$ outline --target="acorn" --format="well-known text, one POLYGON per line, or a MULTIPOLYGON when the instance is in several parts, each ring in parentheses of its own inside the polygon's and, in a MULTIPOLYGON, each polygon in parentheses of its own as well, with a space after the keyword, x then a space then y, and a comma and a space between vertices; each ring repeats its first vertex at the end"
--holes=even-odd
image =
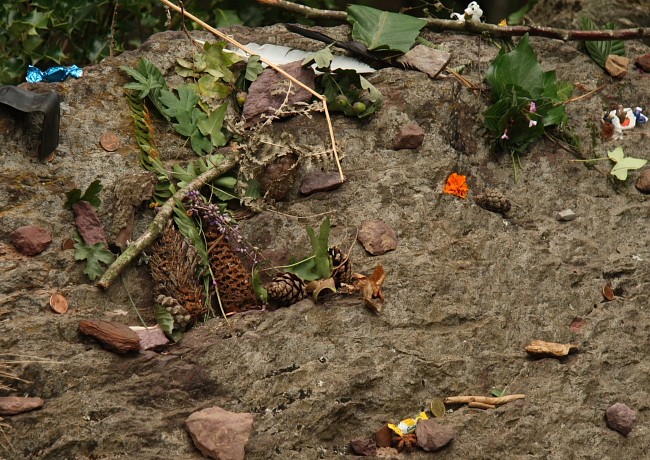
POLYGON ((367 107, 366 106, 363 102, 359 101, 356 101, 352 106, 352 111, 355 115, 359 115, 366 111, 367 107))
POLYGON ((292 273, 280 273, 271 281, 265 285, 268 295, 269 301, 281 307, 287 307, 301 300, 307 296, 305 282, 299 277, 292 273))
POLYGON ((347 96, 343 94, 339 94, 335 99, 335 104, 340 107, 343 108, 347 106, 349 102, 348 98, 347 96))
POLYGON ((505 214, 512 208, 510 201, 500 192, 494 189, 488 189, 481 195, 479 195, 474 198, 475 203, 484 209, 496 213, 505 214))

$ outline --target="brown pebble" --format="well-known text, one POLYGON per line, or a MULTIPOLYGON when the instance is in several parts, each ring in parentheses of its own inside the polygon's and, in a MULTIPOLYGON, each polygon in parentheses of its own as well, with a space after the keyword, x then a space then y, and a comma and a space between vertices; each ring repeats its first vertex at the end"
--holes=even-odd
POLYGON ((376 432, 374 436, 377 447, 391 447, 391 441, 393 433, 391 429, 385 424, 381 429, 376 432))
POLYGON ((383 221, 379 220, 370 220, 362 222, 358 235, 358 239, 369 254, 374 255, 382 255, 389 251, 396 249, 397 245, 397 240, 395 231, 383 221))
POLYGON ((635 65, 635 66, 639 68, 645 72, 650 72, 650 53, 645 53, 647 54, 640 55, 636 57, 634 61, 635 65))
POLYGON ((41 408, 44 404, 44 400, 39 397, 29 397, 7 396, 5 397, 0 397, 0 415, 13 415, 41 408))
POLYGON ((609 55, 605 63, 605 68, 610 75, 616 78, 623 78, 627 73, 627 69, 630 63, 630 59, 623 56, 613 55, 609 55))
POLYGON ((641 192, 646 194, 650 193, 650 168, 641 171, 640 175, 639 175, 635 184, 636 188, 641 192))
POLYGON ((418 446, 428 452, 440 450, 455 439, 456 433, 453 429, 438 423, 432 419, 427 420, 420 420, 417 425, 415 432, 418 446))
POLYGON ((636 412, 625 404, 621 403, 616 403, 609 407, 606 412, 606 422, 608 427, 626 436, 631 432, 636 422, 636 412))
POLYGON ((350 446, 355 453, 362 456, 377 456, 377 444, 375 440, 370 438, 363 438, 351 441, 350 446))
POLYGON ((81 236, 86 244, 107 243, 105 233, 98 216, 93 206, 87 201, 82 200, 75 203, 72 207, 75 217, 75 224, 81 236))
POLYGON ((22 254, 29 256, 33 256, 39 254, 45 250, 52 241, 52 236, 48 230, 39 226, 33 225, 16 228, 10 235, 10 239, 18 251, 22 254))
POLYGON ((409 124, 402 127, 396 137, 394 143, 394 150, 409 149, 415 149, 422 145, 424 138, 424 130, 419 126, 415 124, 409 124))
POLYGON ((341 186, 343 183, 339 172, 335 171, 323 172, 317 169, 305 177, 302 182, 299 190, 302 195, 309 195, 318 192, 328 191, 333 190, 341 186))
POLYGON ((82 320, 79 324, 79 329, 83 334, 91 336, 100 341, 105 348, 118 353, 126 353, 130 351, 135 351, 141 349, 140 339, 136 333, 127 326, 121 323, 98 320, 82 320))

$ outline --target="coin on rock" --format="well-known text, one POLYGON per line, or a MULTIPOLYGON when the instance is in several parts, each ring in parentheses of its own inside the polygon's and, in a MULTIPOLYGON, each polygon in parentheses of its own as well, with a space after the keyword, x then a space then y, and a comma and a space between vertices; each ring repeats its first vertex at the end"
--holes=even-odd
POLYGON ((119 138, 112 132, 106 132, 101 135, 100 139, 100 143, 103 148, 107 151, 111 152, 116 151, 120 144, 119 138))

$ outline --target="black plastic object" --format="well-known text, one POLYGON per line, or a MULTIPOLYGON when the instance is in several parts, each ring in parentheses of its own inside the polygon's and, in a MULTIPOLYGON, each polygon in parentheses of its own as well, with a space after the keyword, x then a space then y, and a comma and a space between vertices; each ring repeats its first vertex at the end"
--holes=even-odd
POLYGON ((60 109, 60 97, 56 92, 52 92, 44 94, 37 94, 19 87, 13 86, 0 86, 0 103, 11 107, 16 110, 25 113, 42 112, 44 115, 41 133, 41 140, 39 148, 39 159, 45 158, 57 148, 59 141, 60 109))

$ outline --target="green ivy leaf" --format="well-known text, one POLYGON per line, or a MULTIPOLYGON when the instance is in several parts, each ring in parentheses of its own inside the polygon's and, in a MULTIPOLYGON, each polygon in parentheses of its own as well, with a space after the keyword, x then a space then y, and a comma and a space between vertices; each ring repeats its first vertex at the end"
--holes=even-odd
POLYGON ((311 65, 315 63, 318 70, 325 69, 329 69, 329 68, 334 57, 331 51, 331 45, 328 46, 308 56, 303 60, 302 65, 303 67, 311 65))
POLYGON ((426 20, 402 14, 388 12, 369 7, 358 5, 348 5, 347 10, 347 19, 353 25, 352 38, 365 44, 369 50, 390 50, 405 53, 411 48, 423 27, 427 24, 426 20))
POLYGON ((639 159, 632 157, 625 157, 622 147, 619 146, 612 151, 608 151, 608 156, 615 164, 610 172, 610 174, 614 176, 621 181, 625 181, 629 170, 637 170, 644 166, 648 161, 644 159, 639 159))
MULTIPOLYGON (((585 46, 590 56, 600 67, 605 68, 605 62, 610 54, 622 56, 626 55, 625 44, 623 40, 608 40, 606 41, 585 41, 585 46)), ((583 15, 581 19, 583 30, 597 30, 599 29, 598 25, 589 18, 583 15)), ((607 30, 612 30, 616 29, 616 25, 613 23, 607 23, 604 28, 607 30)))
POLYGON ((222 78, 225 83, 233 83, 235 79, 234 75, 229 68, 234 64, 241 61, 242 59, 238 54, 225 52, 223 50, 226 44, 225 42, 222 41, 211 44, 206 42, 204 46, 203 61, 204 59, 206 65, 205 72, 218 78, 222 78))
POLYGON ((102 264, 108 265, 113 262, 114 256, 106 247, 105 243, 96 243, 92 245, 80 242, 78 242, 74 245, 75 251, 74 256, 76 260, 86 260, 86 266, 83 273, 87 275, 91 281, 93 281, 104 273, 106 269, 102 264))
POLYGON ((262 64, 258 55, 253 55, 249 57, 245 73, 245 79, 250 82, 254 82, 258 77, 264 70, 262 64))
POLYGON ((224 119, 227 111, 228 103, 226 102, 218 108, 210 113, 208 117, 203 119, 197 123, 197 127, 204 136, 209 136, 210 139, 213 146, 220 147, 226 144, 227 140, 223 132, 221 131, 224 119))
POLYGON ((168 116, 178 118, 179 114, 189 115, 198 102, 199 98, 191 85, 186 84, 180 86, 178 89, 178 98, 172 91, 166 90, 161 90, 160 96, 160 100, 164 107, 163 111, 168 116))
POLYGON ((100 180, 98 179, 91 183, 83 194, 83 196, 80 189, 73 189, 65 193, 67 199, 63 206, 69 209, 76 203, 80 201, 88 201, 96 210, 101 204, 101 200, 99 197, 100 192, 103 190, 103 186, 100 180))

